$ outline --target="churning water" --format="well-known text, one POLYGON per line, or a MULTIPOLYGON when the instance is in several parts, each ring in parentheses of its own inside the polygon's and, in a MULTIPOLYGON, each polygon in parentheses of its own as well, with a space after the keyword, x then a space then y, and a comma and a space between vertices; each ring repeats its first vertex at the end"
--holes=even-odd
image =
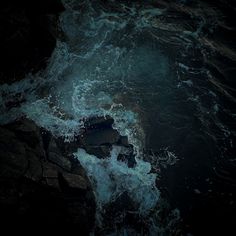
MULTIPOLYGON (((25 115, 57 136, 63 136, 70 142, 83 125, 82 121, 83 117, 110 115, 116 120, 114 126, 123 135, 127 135, 135 148, 137 164, 136 168, 130 168, 115 159, 119 152, 119 147, 113 147, 110 159, 102 160, 88 154, 80 148, 75 155, 87 171, 93 184, 98 206, 98 226, 103 227, 103 206, 111 202, 125 192, 136 202, 140 217, 146 219, 149 225, 151 235, 165 235, 164 228, 169 224, 163 225, 155 219, 153 211, 158 205, 160 200, 160 192, 156 183, 156 179, 160 173, 160 166, 172 165, 179 159, 188 159, 190 155, 207 157, 206 162, 212 164, 210 155, 214 156, 221 149, 225 150, 228 144, 232 143, 232 134, 228 125, 222 121, 222 116, 232 117, 231 111, 225 110, 219 96, 222 92, 229 100, 234 98, 215 78, 207 64, 214 53, 219 53, 234 57, 234 53, 216 45, 203 33, 206 28, 213 32, 220 16, 217 11, 201 8, 194 10, 183 3, 164 4, 141 3, 118 1, 82 1, 64 0, 65 9, 60 18, 62 33, 46 70, 34 76, 29 76, 24 80, 11 85, 1 85, 1 124, 7 123, 18 117, 25 115), (17 95, 24 97, 24 103, 7 111, 6 101, 17 95), (196 143, 197 147, 192 151, 189 143, 196 143), (210 146, 210 150, 206 150, 206 146, 210 146), (216 147, 221 142, 221 148, 216 147)), ((134 229, 123 228, 120 234, 134 235, 134 229)))

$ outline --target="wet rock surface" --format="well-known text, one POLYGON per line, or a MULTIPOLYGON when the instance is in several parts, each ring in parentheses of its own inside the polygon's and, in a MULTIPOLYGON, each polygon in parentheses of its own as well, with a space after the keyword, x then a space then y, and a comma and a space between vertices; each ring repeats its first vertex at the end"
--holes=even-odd
POLYGON ((87 235, 93 229, 96 205, 90 182, 87 177, 84 170, 77 161, 70 156, 61 148, 62 144, 48 132, 47 139, 45 142, 45 134, 42 136, 42 130, 33 122, 27 119, 23 119, 1 127, 0 138, 0 146, 1 150, 0 157, 0 214, 1 222, 5 225, 19 225, 23 226, 32 225, 46 227, 57 227, 57 229, 63 229, 69 227, 69 230, 76 228, 83 235, 87 235))
POLYGON ((121 147, 121 153, 118 157, 118 160, 126 163, 130 168, 134 167, 136 164, 133 145, 129 144, 128 137, 120 135, 118 131, 112 127, 114 120, 108 116, 103 117, 93 117, 88 119, 84 121, 84 130, 78 138, 81 147, 85 149, 88 154, 94 155, 99 158, 108 158, 112 149, 112 145, 119 146, 121 147))
MULTIPOLYGON (((128 143, 128 138, 119 134, 119 132, 112 127, 114 120, 110 118, 93 117, 85 122, 85 127, 83 132, 71 142, 66 142, 61 138, 56 138, 48 131, 39 127, 32 121, 24 118, 6 125, 0 126, 0 146, 1 150, 0 157, 0 217, 5 224, 23 224, 24 221, 34 225, 42 224, 45 226, 52 226, 59 224, 59 228, 65 229, 65 227, 76 228, 86 236, 93 229, 94 225, 96 207, 94 194, 89 180, 83 168, 80 164, 78 160, 73 157, 73 153, 80 147, 85 149, 90 154, 95 155, 99 158, 109 158, 112 145, 121 146, 121 151, 117 159, 127 164, 129 168, 135 167, 136 163, 133 146, 128 143)), ((112 214, 115 208, 118 214, 125 209, 136 209, 130 202, 131 200, 124 194, 105 208, 112 214)), ((132 213, 128 218, 133 218, 132 213)))

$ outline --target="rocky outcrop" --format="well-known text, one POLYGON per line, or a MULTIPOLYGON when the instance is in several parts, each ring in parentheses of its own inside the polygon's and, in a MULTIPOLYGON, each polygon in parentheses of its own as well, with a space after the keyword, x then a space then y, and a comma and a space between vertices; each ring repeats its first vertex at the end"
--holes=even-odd
POLYGON ((23 78, 29 73, 34 73, 46 67, 47 61, 55 47, 56 41, 56 36, 59 31, 57 24, 59 14, 65 9, 60 1, 61 0, 38 0, 34 1, 26 0, 19 1, 15 0, 1 1, 0 18, 0 45, 2 61, 0 71, 0 83, 6 83, 10 84, 23 78))
POLYGON ((88 235, 94 226, 95 212, 96 205, 90 182, 79 162, 66 152, 62 144, 62 140, 57 139, 48 132, 39 128, 35 123, 26 119, 25 119, 0 127, 0 216, 2 225, 17 225, 26 226, 33 225, 43 227, 56 227, 56 229, 75 229, 82 235, 88 235))
POLYGON ((118 160, 126 163, 130 168, 135 167, 136 163, 133 146, 129 144, 127 136, 123 136, 112 126, 114 122, 113 118, 109 116, 103 117, 93 117, 88 119, 84 121, 84 129, 82 133, 77 137, 77 139, 81 147, 85 149, 87 153, 97 156, 99 158, 106 158, 110 156, 110 152, 113 145, 120 146, 121 148, 121 152, 118 157, 118 160))
MULTIPOLYGON (((79 147, 84 149, 89 153, 95 155, 99 158, 109 158, 111 149, 113 145, 120 146, 121 150, 117 159, 126 163, 129 168, 133 168, 136 164, 133 146, 128 143, 128 138, 120 135, 118 131, 112 127, 114 120, 110 117, 94 117, 85 120, 83 131, 77 136, 73 142, 66 142, 61 138, 56 138, 48 131, 37 126, 33 121, 22 118, 22 119, 0 127, 0 216, 1 220, 5 225, 9 224, 18 225, 31 225, 47 227, 53 227, 57 224, 57 229, 74 228, 82 235, 88 235, 94 227, 96 207, 95 200, 91 184, 84 170, 77 159, 74 158, 73 154, 79 147)), ((107 207, 112 212, 114 206, 123 208, 123 203, 128 201, 127 197, 123 197, 107 207)))

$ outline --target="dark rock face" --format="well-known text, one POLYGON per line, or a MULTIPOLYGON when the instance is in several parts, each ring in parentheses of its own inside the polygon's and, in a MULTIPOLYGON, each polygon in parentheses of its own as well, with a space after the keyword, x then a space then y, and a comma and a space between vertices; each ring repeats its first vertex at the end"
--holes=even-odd
MULTIPOLYGON (((136 164, 133 146, 128 143, 128 138, 120 135, 119 132, 112 127, 113 119, 106 117, 94 117, 85 122, 84 131, 72 142, 64 142, 63 138, 56 138, 48 131, 39 127, 32 121, 23 118, 20 120, 0 127, 0 220, 5 225, 18 225, 25 226, 30 225, 48 227, 55 227, 59 230, 70 229, 75 229, 82 235, 88 235, 94 227, 96 206, 95 199, 91 184, 83 168, 80 164, 78 160, 74 159, 73 154, 79 147, 84 148, 87 152, 100 158, 109 158, 112 145, 120 146, 121 150, 118 160, 126 163, 129 168, 133 168, 136 164)), ((115 210, 119 216, 121 209, 128 207, 134 208, 128 197, 124 195, 106 207, 108 212, 107 217, 111 217, 115 210)), ((130 216, 135 223, 135 219, 130 216)))
POLYGON ((111 146, 109 145, 102 145, 98 146, 87 146, 86 148, 86 152, 91 155, 94 155, 99 158, 105 158, 110 156, 111 148, 111 146))
POLYGON ((114 119, 111 117, 107 115, 108 116, 101 117, 95 116, 97 117, 92 117, 88 119, 85 120, 84 123, 86 129, 89 130, 90 130, 94 128, 98 129, 99 128, 111 128, 114 122, 114 119))
POLYGON ((58 33, 58 28, 57 24, 59 13, 64 10, 62 3, 58 0, 45 0, 37 1, 24 0, 22 1, 12 0, 1 2, 0 19, 0 32, 1 36, 0 40, 1 54, 2 61, 0 70, 1 72, 1 78, 0 83, 11 83, 20 80, 27 74, 31 72, 34 73, 44 68, 47 62, 47 61, 55 47, 56 41, 56 36, 58 33))
POLYGON ((4 225, 19 225, 22 227, 32 225, 43 227, 56 227, 57 230, 68 228, 70 230, 75 229, 83 235, 88 235, 94 226, 95 212, 96 205, 90 182, 87 177, 84 170, 80 165, 73 157, 68 155, 63 148, 62 142, 48 133, 46 139, 39 127, 36 126, 34 122, 25 119, 0 127, 0 212, 1 223, 4 225))
POLYGON ((93 117, 88 119, 84 121, 84 131, 78 138, 81 147, 85 149, 87 153, 97 156, 99 158, 106 158, 110 156, 111 148, 112 150, 112 145, 121 146, 121 152, 119 156, 118 155, 118 160, 126 163, 129 168, 133 168, 136 164, 136 162, 133 147, 128 141, 128 137, 120 135, 118 131, 112 127, 114 120, 108 116, 103 117, 93 117))
POLYGON ((107 128, 109 129, 94 130, 91 132, 87 132, 82 138, 81 136, 81 141, 83 142, 85 146, 97 146, 107 144, 112 144, 110 145, 117 143, 119 139, 119 135, 118 131, 111 128, 107 128))
POLYGON ((55 139, 51 138, 47 151, 48 156, 47 156, 49 161, 59 166, 68 171, 72 170, 71 169, 71 163, 68 158, 64 157, 56 142, 55 139))

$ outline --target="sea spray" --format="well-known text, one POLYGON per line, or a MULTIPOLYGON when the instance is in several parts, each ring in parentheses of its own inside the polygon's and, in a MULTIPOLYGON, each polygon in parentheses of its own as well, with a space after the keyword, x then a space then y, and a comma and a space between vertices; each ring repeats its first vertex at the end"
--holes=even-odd
POLYGON ((150 173, 151 167, 149 163, 136 158, 137 165, 133 168, 129 168, 126 163, 116 160, 122 148, 118 146, 113 146, 110 157, 105 159, 100 159, 95 156, 87 154, 83 149, 79 149, 74 155, 80 162, 85 169, 93 184, 97 203, 97 218, 102 228, 103 220, 103 208, 108 204, 115 201, 122 193, 127 193, 130 198, 137 204, 137 212, 142 217, 147 217, 151 210, 155 208, 160 196, 159 190, 156 187, 155 181, 156 179, 156 174, 150 173))

